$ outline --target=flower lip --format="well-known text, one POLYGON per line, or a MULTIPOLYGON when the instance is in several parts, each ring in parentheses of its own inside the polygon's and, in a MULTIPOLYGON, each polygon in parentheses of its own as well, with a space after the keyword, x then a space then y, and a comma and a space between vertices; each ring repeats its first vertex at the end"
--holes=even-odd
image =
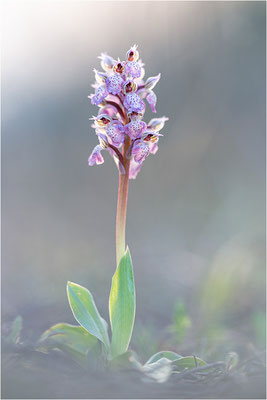
POLYGON ((126 73, 130 75, 131 77, 136 78, 140 78, 142 73, 142 70, 140 62, 133 61, 129 61, 126 63, 126 67, 125 69, 126 73))
POLYGON ((110 76, 109 76, 106 81, 107 91, 111 94, 116 95, 121 92, 124 81, 120 74, 115 74, 110 76))
POLYGON ((145 108, 145 105, 141 98, 135 93, 127 93, 126 97, 125 95, 124 103, 123 103, 125 108, 127 109, 128 113, 136 112, 138 113, 142 112, 145 108))

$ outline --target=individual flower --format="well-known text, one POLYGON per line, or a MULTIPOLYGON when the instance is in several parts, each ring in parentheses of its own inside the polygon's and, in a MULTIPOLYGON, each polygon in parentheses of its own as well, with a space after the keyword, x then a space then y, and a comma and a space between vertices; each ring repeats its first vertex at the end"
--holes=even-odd
POLYGON ((89 166, 93 166, 95 164, 99 165, 100 164, 104 163, 104 159, 101 153, 101 152, 103 149, 103 148, 100 144, 96 146, 95 147, 92 152, 88 160, 88 164, 89 166))
POLYGON ((127 109, 128 113, 136 112, 138 113, 142 112, 145 108, 145 105, 141 98, 135 93, 127 93, 125 97, 123 105, 127 109))
POLYGON ((104 70, 104 71, 108 72, 108 73, 112 71, 113 66, 116 61, 111 57, 105 53, 100 53, 102 54, 98 57, 101 61, 101 66, 104 70))
POLYGON ((96 87, 95 93, 92 97, 91 102, 93 104, 97 105, 97 106, 102 103, 104 99, 108 96, 109 93, 107 89, 106 85, 102 85, 97 88, 96 87))
POLYGON ((114 146, 118 147, 123 143, 125 138, 124 131, 124 126, 118 121, 112 121, 108 126, 106 130, 106 134, 111 141, 111 142, 114 146))
POLYGON ((150 151, 149 144, 144 141, 140 139, 134 142, 132 150, 133 157, 135 162, 140 163, 142 163, 148 155, 150 151))
POLYGON ((163 135, 156 132, 151 131, 147 131, 142 137, 142 138, 149 146, 149 152, 155 155, 158 150, 158 146, 159 136, 163 136, 163 135))
POLYGON ((141 66, 139 62, 133 61, 129 61, 131 62, 127 62, 125 70, 127 71, 125 72, 135 78, 140 78, 141 76, 141 66))
POLYGON ((147 127, 146 123, 143 121, 139 119, 135 118, 136 119, 132 119, 129 123, 125 125, 125 133, 133 139, 133 140, 141 137, 145 131, 147 127))
POLYGON ((146 99, 149 104, 151 108, 152 112, 156 113, 156 108, 155 108, 157 101, 157 97, 155 93, 151 90, 146 97, 146 99))
POLYGON ((123 83, 124 85, 124 81, 122 78, 119 74, 115 74, 110 76, 106 79, 106 84, 108 92, 114 95, 116 95, 120 93, 122 89, 123 83))
POLYGON ((126 56, 127 60, 131 62, 133 61, 137 61, 139 57, 139 54, 137 50, 137 45, 133 45, 127 53, 126 56))

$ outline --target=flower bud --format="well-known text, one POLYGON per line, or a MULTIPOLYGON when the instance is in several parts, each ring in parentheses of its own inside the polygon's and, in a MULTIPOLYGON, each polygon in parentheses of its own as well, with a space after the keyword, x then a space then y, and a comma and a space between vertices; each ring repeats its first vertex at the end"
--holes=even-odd
POLYGON ((133 45, 135 46, 132 46, 130 50, 127 52, 126 57, 128 61, 137 61, 139 57, 139 54, 137 50, 137 45, 133 45))
POLYGON ((164 127, 166 120, 167 122, 169 118, 165 117, 160 117, 162 118, 155 118, 151 119, 148 125, 148 128, 153 131, 155 132, 159 132, 164 127))
POLYGON ((98 57, 101 61, 101 66, 106 72, 110 72, 112 70, 113 66, 116 61, 111 57, 105 53, 100 53, 102 54, 98 57))
POLYGON ((105 82, 107 78, 107 74, 102 72, 100 72, 95 69, 94 68, 95 78, 96 82, 101 85, 105 82))

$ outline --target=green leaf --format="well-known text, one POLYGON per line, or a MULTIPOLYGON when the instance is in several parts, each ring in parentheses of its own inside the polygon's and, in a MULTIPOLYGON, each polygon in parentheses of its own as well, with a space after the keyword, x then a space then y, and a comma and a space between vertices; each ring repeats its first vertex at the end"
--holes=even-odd
POLYGON ((45 352, 56 349, 68 354, 76 361, 80 364, 86 366, 87 355, 89 351, 93 351, 97 353, 98 347, 98 339, 82 327, 63 323, 60 323, 53 326, 49 329, 43 333, 37 344, 37 350, 45 352))
POLYGON ((124 369, 122 370, 129 369, 136 369, 141 371, 142 369, 142 364, 138 361, 137 356, 135 352, 131 350, 128 350, 128 351, 116 357, 111 359, 109 362, 109 367, 113 369, 124 369))
POLYGON ((131 338, 135 315, 135 291, 132 262, 128 247, 118 266, 113 277, 109 301, 109 310, 112 333, 112 356, 115 357, 126 352, 131 338))
POLYGON ((101 317, 98 311, 94 302, 92 294, 85 288, 77 284, 68 281, 67 288, 68 300, 74 316, 81 326, 87 330, 92 335, 99 339, 104 345, 107 351, 109 351, 109 340, 106 321, 101 317))
POLYGON ((162 358, 168 358, 166 359, 173 361, 178 359, 183 357, 182 356, 174 352, 170 351, 162 351, 160 352, 159 352, 150 357, 148 361, 147 361, 145 365, 149 364, 154 363, 157 361, 162 358))
POLYGON ((163 357, 152 363, 146 363, 143 367, 143 371, 147 377, 153 380, 155 380, 159 383, 163 383, 167 381, 169 378, 171 374, 173 369, 172 362, 171 360, 165 357, 163 357))
POLYGON ((172 364, 176 366, 179 370, 196 368, 196 367, 200 366, 204 366, 208 364, 207 363, 199 358, 198 357, 190 356, 185 356, 187 357, 182 357, 178 359, 173 361, 172 364))

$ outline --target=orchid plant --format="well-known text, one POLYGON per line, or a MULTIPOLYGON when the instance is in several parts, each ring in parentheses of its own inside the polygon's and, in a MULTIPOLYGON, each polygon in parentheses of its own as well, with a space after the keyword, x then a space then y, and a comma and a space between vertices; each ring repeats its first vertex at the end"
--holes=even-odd
POLYGON ((171 373, 205 364, 204 360, 191 356, 184 357, 172 351, 162 351, 154 355, 143 365, 138 361, 134 352, 128 350, 134 324, 136 303, 132 260, 125 239, 126 217, 129 179, 135 179, 141 168, 144 161, 150 153, 155 154, 158 150, 158 142, 165 124, 168 118, 164 117, 151 119, 148 123, 143 121, 146 105, 145 100, 151 108, 152 112, 156 112, 157 97, 153 90, 160 79, 160 74, 144 80, 145 70, 135 44, 126 54, 126 61, 116 60, 103 52, 100 56, 102 71, 94 70, 95 75, 94 94, 90 95, 91 103, 99 107, 98 115, 92 117, 93 122, 92 126, 95 130, 99 142, 93 150, 88 160, 89 167, 104 162, 102 151, 106 150, 114 160, 118 168, 119 178, 116 225, 116 256, 117 266, 112 282, 109 300, 109 313, 111 329, 111 341, 108 332, 108 324, 99 314, 92 295, 86 288, 71 282, 67 282, 67 293, 70 306, 74 316, 79 325, 73 325, 62 323, 54 325, 43 334, 38 343, 39 349, 45 351, 56 349, 68 354, 81 364, 86 365, 92 359, 100 359, 105 360, 105 364, 116 366, 124 366, 128 364, 142 372, 147 376, 160 382, 165 381, 171 373))

